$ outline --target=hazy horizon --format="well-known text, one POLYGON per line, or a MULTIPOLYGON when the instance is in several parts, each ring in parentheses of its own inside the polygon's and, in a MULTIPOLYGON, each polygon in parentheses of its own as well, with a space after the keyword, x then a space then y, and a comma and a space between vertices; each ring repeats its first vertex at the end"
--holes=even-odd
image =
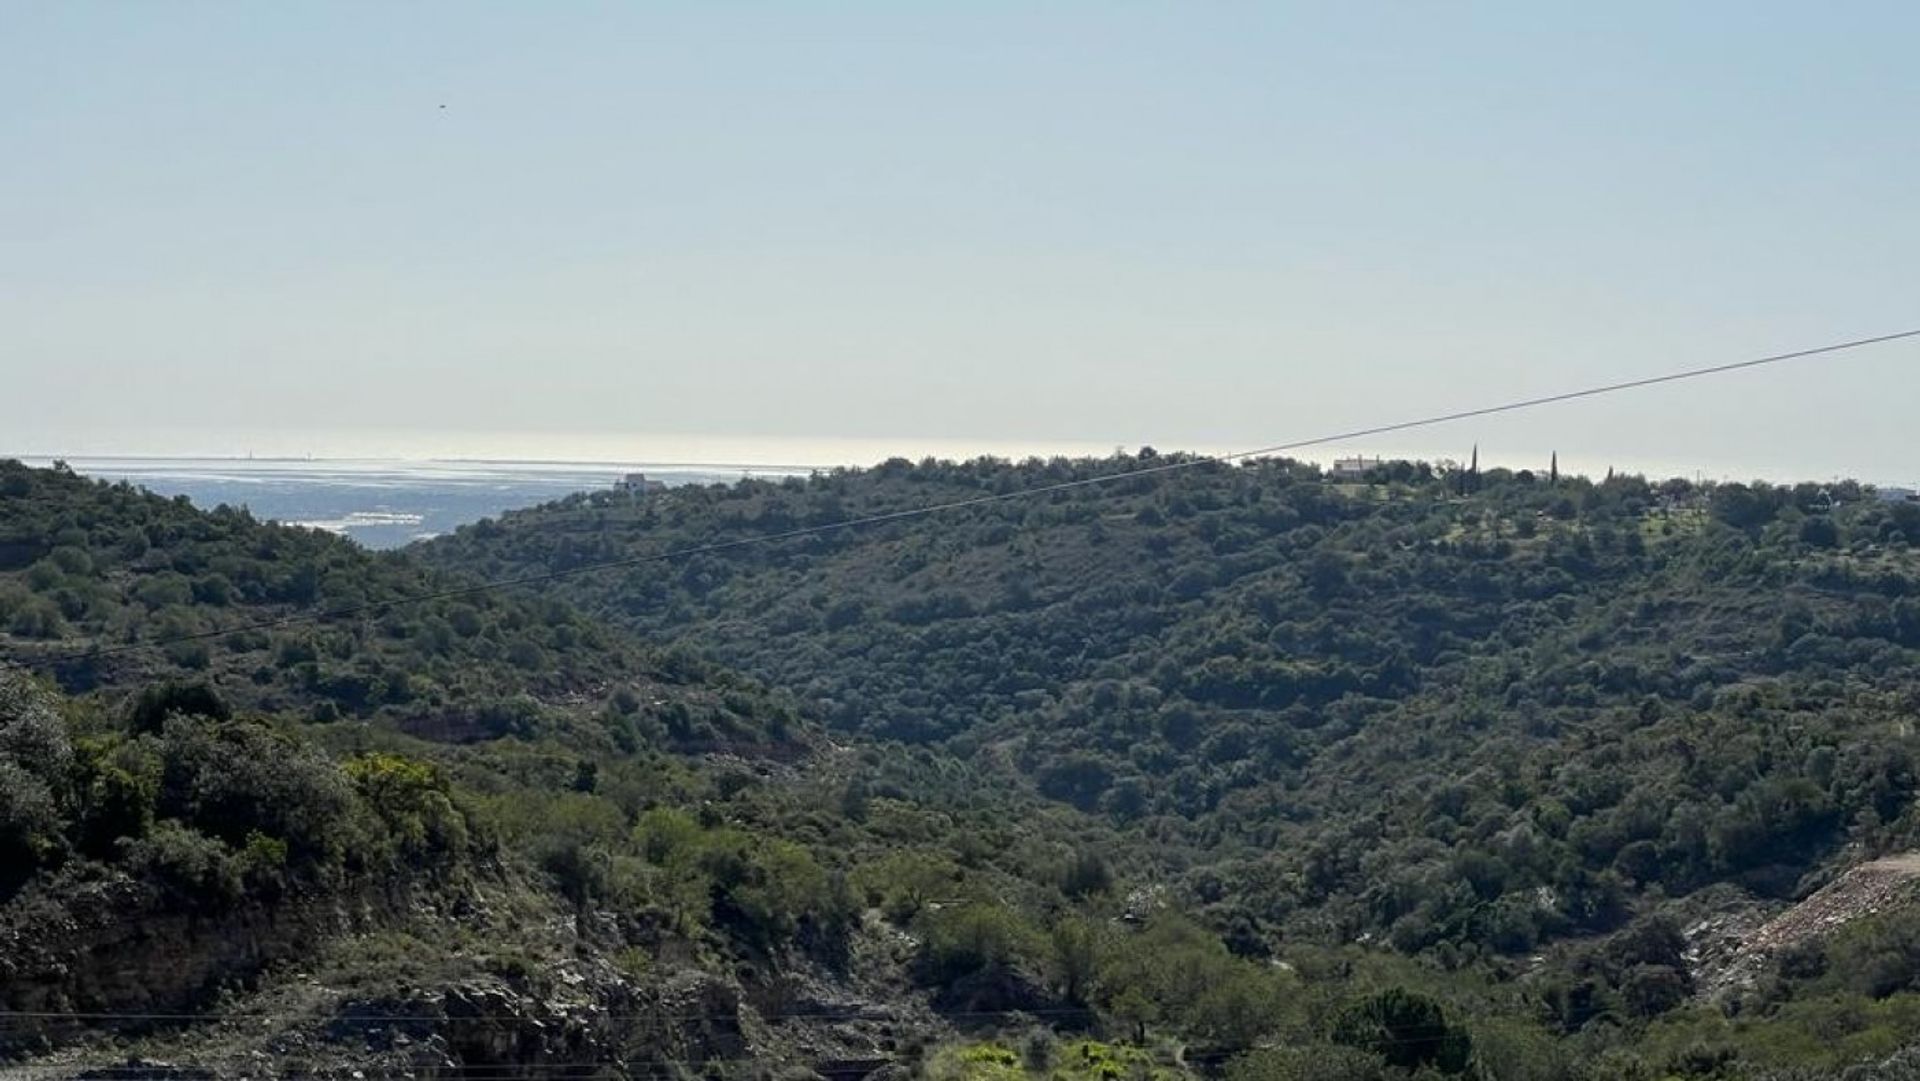
MULTIPOLYGON (((985 456, 1012 459, 1106 457, 1116 452, 1137 453, 1144 444, 1157 451, 1238 455, 1257 448, 1247 446, 1185 446, 1173 444, 1044 443, 1036 441, 757 438, 638 436, 630 433, 320 433, 311 440, 284 433, 279 440, 263 439, 261 449, 223 450, 186 442, 145 449, 58 451, 0 447, 0 458, 15 458, 36 465, 63 458, 85 473, 89 463, 123 468, 138 463, 273 468, 362 463, 371 467, 525 467, 532 470, 609 469, 641 467, 762 472, 872 466, 891 458, 964 460, 985 456), (318 451, 300 451, 301 445, 324 448, 318 451)), ((1882 486, 1920 487, 1920 466, 1906 475, 1887 469, 1845 468, 1843 463, 1823 472, 1800 469, 1788 463, 1772 469, 1745 467, 1741 462, 1664 460, 1633 455, 1602 459, 1569 454, 1553 448, 1513 447, 1496 443, 1477 444, 1482 466, 1545 471, 1556 455, 1561 473, 1571 476, 1601 477, 1610 471, 1664 478, 1785 483, 1849 479, 1882 486)), ((1457 448, 1433 438, 1424 446, 1402 435, 1401 440, 1313 446, 1285 453, 1281 456, 1327 465, 1340 456, 1381 456, 1425 461, 1464 460, 1475 450, 1472 440, 1457 448)))
MULTIPOLYGON (((428 2, 403 6, 15 6, 0 16, 0 129, 16 164, 0 180, 0 446, 11 452, 580 456, 579 448, 639 446, 609 456, 733 460, 741 448, 792 446, 831 459, 1014 447, 1243 449, 1521 397, 1907 329, 1920 319, 1920 219, 1910 195, 1920 171, 1920 78, 1907 55, 1920 9, 1880 2, 1838 13, 1770 3, 1443 10, 1272 6, 650 7, 519 8, 428 2)), ((1920 344, 1904 343, 1340 448, 1367 453, 1542 458, 1594 472, 1628 464, 1729 475, 1914 479, 1910 403, 1920 399, 1920 344)))

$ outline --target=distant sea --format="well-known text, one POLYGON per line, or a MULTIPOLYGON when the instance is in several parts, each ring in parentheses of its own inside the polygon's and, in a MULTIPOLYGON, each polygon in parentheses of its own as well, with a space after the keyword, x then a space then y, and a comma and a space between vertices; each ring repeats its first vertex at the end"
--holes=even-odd
MULTIPOLYGON (((256 517, 335 532, 375 549, 394 548, 449 532, 463 525, 510 510, 538 505, 576 492, 610 488, 623 474, 640 472, 669 486, 732 482, 745 476, 774 477, 806 473, 802 466, 736 466, 690 463, 665 464, 569 462, 450 461, 77 457, 65 460, 77 472, 96 479, 128 482, 165 496, 185 496, 198 506, 209 509, 223 504, 249 509, 256 517)), ((29 464, 46 465, 50 460, 26 459, 29 464)))
POLYGON ((192 430, 117 431, 94 439, 52 438, 50 433, 15 435, 29 446, 0 449, 0 455, 43 467, 59 456, 78 472, 98 479, 129 482, 165 496, 187 496, 197 507, 246 506, 256 517, 337 532, 371 548, 397 548, 509 510, 537 505, 577 492, 609 488, 626 473, 640 472, 669 486, 733 482, 745 477, 783 477, 841 465, 871 465, 893 456, 969 458, 984 454, 1011 457, 1112 453, 1113 447, 1081 443, 1011 443, 923 438, 821 439, 601 433, 287 430, 208 433, 192 430))
MULTIPOLYGON (((245 506, 258 517, 333 531, 371 548, 393 548, 452 531, 462 525, 578 492, 609 488, 625 473, 640 472, 669 486, 728 482, 747 476, 782 477, 842 465, 871 465, 890 457, 967 459, 985 454, 1006 458, 1104 456, 1122 448, 1109 444, 948 440, 935 438, 825 439, 515 433, 361 433, 259 432, 226 435, 221 444, 266 449, 257 456, 215 452, 196 434, 161 431, 120 435, 113 446, 75 444, 63 459, 82 474, 112 481, 127 481, 165 496, 185 496, 200 507, 245 506), (323 447, 326 456, 307 456, 299 446, 323 447), (123 453, 131 445, 144 453, 123 453)), ((1598 477, 1615 467, 1653 477, 1801 479, 1809 474, 1786 470, 1740 470, 1583 458, 1562 452, 1560 471, 1598 477)), ((1302 456, 1325 463, 1339 456, 1395 454, 1432 460, 1413 446, 1318 446, 1302 456)), ((1544 469, 1549 452, 1502 453, 1483 447, 1482 464, 1544 469)), ((1206 454, 1229 450, 1219 446, 1181 446, 1176 449, 1206 454)), ((28 464, 47 465, 51 454, 19 454, 28 464)))

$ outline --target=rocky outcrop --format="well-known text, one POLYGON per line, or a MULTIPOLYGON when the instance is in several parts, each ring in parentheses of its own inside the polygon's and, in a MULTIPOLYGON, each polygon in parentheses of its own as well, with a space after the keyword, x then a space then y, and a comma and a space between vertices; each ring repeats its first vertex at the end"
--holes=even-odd
POLYGON ((589 950, 576 957, 548 956, 511 975, 479 973, 432 986, 399 984, 378 993, 345 994, 308 975, 282 971, 257 992, 223 998, 218 1008, 176 1018, 143 1031, 126 1031, 142 1054, 136 1057, 102 1039, 97 1017, 73 1046, 15 1047, 0 1077, 27 1076, 48 1081, 151 1076, 156 1081, 232 1081, 293 1075, 318 1079, 407 1077, 419 1081, 467 1081, 479 1075, 578 1081, 604 1068, 607 1077, 689 1077, 729 1063, 764 1062, 831 1065, 835 1076, 857 1077, 892 1060, 892 1042, 873 1032, 888 1012, 874 1002, 846 1001, 843 1017, 791 1020, 755 1009, 737 981, 691 966, 661 964, 636 977, 589 950))
POLYGON ((456 896, 421 888, 413 895, 339 891, 214 913, 166 911, 168 900, 126 877, 103 875, 88 883, 64 882, 58 895, 21 895, 0 911, 0 1002, 10 1011, 42 1015, 0 1028, 0 1075, 68 1081, 86 1077, 152 1077, 157 1081, 235 1081, 264 1077, 469 1079, 478 1071, 577 1081, 601 1066, 620 1077, 689 1076, 726 1064, 780 1062, 852 1078, 880 1069, 905 1045, 943 1027, 921 995, 909 993, 896 963, 862 966, 862 977, 795 957, 790 965, 767 958, 718 971, 653 921, 562 915, 513 880, 474 884, 456 896), (434 946, 425 973, 379 952, 390 938, 434 946))
POLYGON ((0 909, 0 1007, 23 1017, 0 1029, 0 1056, 45 1050, 87 1031, 137 1032, 164 1026, 198 1009, 223 989, 244 985, 270 964, 307 953, 324 938, 380 923, 404 906, 404 895, 370 888, 326 891, 221 909, 182 909, 149 884, 111 872, 88 882, 57 881, 29 890, 0 909))
POLYGON ((1797 904, 1770 916, 1751 908, 1716 913, 1687 928, 1689 962, 1695 969, 1696 986, 1709 998, 1752 985, 1780 953, 1796 945, 1825 938, 1851 922, 1913 901, 1920 881, 1920 853, 1905 853, 1857 864, 1797 904))

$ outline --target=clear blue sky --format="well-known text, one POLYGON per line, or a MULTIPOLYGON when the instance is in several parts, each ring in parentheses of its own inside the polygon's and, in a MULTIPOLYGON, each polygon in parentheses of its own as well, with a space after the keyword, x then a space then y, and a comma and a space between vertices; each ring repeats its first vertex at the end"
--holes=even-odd
MULTIPOLYGON (((0 8, 0 451, 244 450, 294 432, 318 450, 433 447, 402 433, 459 432, 466 451, 512 431, 609 438, 790 437, 992 446, 1056 441, 1220 448, 1263 443, 1494 399, 1920 326, 1920 8, 1910 4, 475 4, 27 4, 0 8)), ((1577 466, 1646 462, 1716 472, 1920 478, 1920 344, 1386 441, 1362 449, 1523 457, 1555 448, 1577 466)))

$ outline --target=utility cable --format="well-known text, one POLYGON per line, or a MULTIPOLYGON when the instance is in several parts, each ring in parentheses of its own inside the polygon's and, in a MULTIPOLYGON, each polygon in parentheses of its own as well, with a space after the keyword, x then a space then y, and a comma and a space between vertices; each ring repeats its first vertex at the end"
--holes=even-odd
POLYGON ((58 659, 86 659, 383 612, 398 607, 457 598, 591 574, 900 521, 1137 478, 1159 475, 1476 418, 1490 416, 1687 380, 1697 379, 1920 337, 1920 328, 1732 362, 1700 367, 1361 428, 1224 454, 1187 456, 1138 468, 953 500, 833 522, 677 548, 652 553, 328 609, 301 612, 225 627, 104 646, 96 642, 88 647, 54 652, 58 659))

